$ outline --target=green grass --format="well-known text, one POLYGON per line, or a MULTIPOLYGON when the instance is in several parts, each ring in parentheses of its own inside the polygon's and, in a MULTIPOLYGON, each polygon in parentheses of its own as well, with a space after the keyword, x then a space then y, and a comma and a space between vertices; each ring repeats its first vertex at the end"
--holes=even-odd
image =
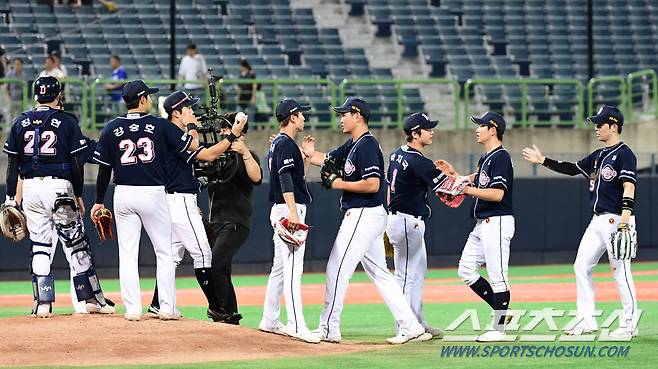
MULTIPOLYGON (((630 343, 595 342, 591 343, 525 343, 521 342, 498 344, 498 347, 528 345, 593 345, 598 349, 604 346, 630 346, 629 356, 620 358, 600 357, 523 358, 503 357, 441 357, 441 349, 458 345, 476 345, 469 343, 450 343, 436 340, 428 343, 418 343, 359 353, 300 358, 235 361, 198 364, 158 366, 105 366, 109 368, 169 368, 176 369, 205 367, 210 368, 282 368, 303 369, 326 368, 352 368, 356 369, 377 368, 426 368, 443 367, 500 369, 517 368, 589 368, 593 369, 616 368, 655 368, 658 360, 658 302, 640 301, 640 308, 644 310, 639 326, 639 336, 630 343)), ((348 304, 344 309, 341 323, 343 339, 348 342, 382 343, 395 332, 394 320, 384 304, 348 304)), ((477 308, 483 329, 489 318, 489 310, 484 303, 434 303, 425 305, 425 317, 434 326, 445 327, 466 309, 477 308)), ((511 276, 526 277, 571 273, 571 265, 558 266, 515 267, 510 270, 511 276)), ((568 310, 575 310, 575 303, 514 303, 513 296, 511 308, 529 310, 549 307, 568 310)), ((257 328, 262 312, 262 307, 258 306, 241 307, 244 326, 257 328)), ((31 293, 29 282, 5 282, 0 284, 0 293, 31 293)), ((318 305, 306 305, 304 311, 307 323, 311 328, 315 328, 322 307, 318 305)), ((180 310, 186 318, 205 319, 205 307, 181 306, 180 310)), ((266 276, 243 276, 235 279, 238 286, 265 285, 266 276)), ((0 308, 0 318, 26 314, 25 308, 0 308)), ((429 278, 455 278, 455 270, 431 270, 429 278)), ((603 309, 605 317, 612 310, 620 308, 620 302, 597 303, 597 309, 603 309)), ((324 277, 320 274, 305 275, 304 283, 324 283, 324 277)), ((194 279, 178 279, 178 288, 197 288, 194 279)), ((658 263, 637 263, 633 270, 654 270, 658 268, 658 263)), ((547 324, 541 323, 531 334, 550 334, 547 324)), ((117 280, 102 281, 106 290, 118 290, 117 280)), ((455 334, 473 334, 468 323, 462 325, 455 334)), ((556 318, 557 327, 561 328, 570 318, 556 318)), ((68 283, 64 281, 56 287, 61 291, 68 291, 68 283)), ((635 280, 658 280, 655 276, 638 276, 635 280)), ((596 272, 607 272, 610 268, 605 264, 597 267, 596 272)), ((368 279, 361 273, 356 273, 353 281, 359 281, 368 279)), ((143 289, 151 288, 153 280, 143 280, 143 289)), ((539 289, 546 280, 528 280, 527 283, 536 283, 539 289)), ((550 278, 556 282, 571 282, 573 278, 561 279, 550 278)), ((56 313, 70 312, 70 307, 61 309, 55 308, 56 313)), ((522 326, 529 322, 530 318, 521 319, 522 326)), ((604 281, 613 278, 599 278, 604 281)))

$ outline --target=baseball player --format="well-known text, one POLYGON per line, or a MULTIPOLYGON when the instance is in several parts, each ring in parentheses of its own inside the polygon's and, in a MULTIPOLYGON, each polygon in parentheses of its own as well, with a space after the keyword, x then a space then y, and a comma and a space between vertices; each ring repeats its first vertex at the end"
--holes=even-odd
POLYGON ((485 152, 479 160, 477 172, 468 176, 468 180, 475 185, 464 188, 463 194, 473 196, 475 199, 471 216, 476 219, 476 225, 466 241, 459 263, 458 274, 471 289, 494 309, 494 317, 492 329, 477 337, 478 342, 493 342, 506 340, 504 328, 510 297, 508 274, 510 244, 515 228, 512 206, 513 174, 512 162, 509 154, 502 145, 502 141, 506 123, 502 116, 494 112, 486 112, 480 117, 472 116, 471 121, 479 126, 476 131, 477 142, 483 145, 485 152), (482 264, 486 264, 489 280, 484 279, 478 272, 482 264))
POLYGON ((624 119, 620 111, 613 106, 604 106, 593 116, 586 119, 594 125, 597 139, 605 144, 605 147, 597 150, 576 163, 557 161, 544 156, 536 146, 523 149, 524 158, 533 163, 542 165, 556 172, 573 176, 581 174, 588 180, 591 197, 592 220, 581 239, 574 265, 577 290, 577 324, 565 333, 571 335, 580 335, 590 333, 598 329, 595 314, 595 300, 592 273, 594 267, 606 251, 621 298, 623 312, 619 328, 610 333, 611 337, 629 339, 637 335, 637 323, 639 318, 636 292, 632 275, 630 258, 626 259, 615 258, 611 248, 611 235, 618 231, 635 230, 634 210, 636 179, 636 158, 629 146, 621 141, 621 135, 624 119))
MULTIPOLYGON (((172 245, 175 264, 179 265, 183 258, 186 249, 193 259, 196 278, 209 304, 207 314, 210 318, 224 315, 212 284, 211 271, 212 254, 197 202, 197 195, 200 191, 201 185, 194 175, 193 160, 214 161, 224 152, 228 149, 233 141, 242 134, 242 130, 247 121, 246 115, 242 114, 231 129, 231 135, 209 148, 200 147, 193 151, 186 151, 180 152, 175 148, 170 147, 167 164, 167 180, 165 188, 168 206, 172 227, 172 245)), ((171 123, 182 132, 196 129, 197 119, 194 114, 192 108, 199 100, 182 91, 176 91, 168 96, 163 103, 164 108, 171 123)), ((152 302, 147 312, 157 317, 159 311, 157 281, 152 302)))
POLYGON ((342 178, 336 178, 324 186, 343 191, 341 208, 345 213, 328 261, 326 270, 327 276, 324 308, 321 315, 318 329, 314 331, 322 340, 330 342, 341 342, 340 318, 349 281, 359 261, 375 285, 392 313, 399 327, 398 334, 386 340, 391 344, 402 344, 411 340, 424 341, 432 339, 432 335, 426 332, 413 313, 394 277, 389 271, 386 264, 383 241, 383 235, 386 226, 387 212, 384 206, 386 199, 386 185, 384 179, 384 162, 382 152, 378 142, 368 129, 368 120, 370 116, 370 108, 362 98, 350 97, 340 107, 334 107, 334 111, 340 114, 343 132, 352 136, 345 143, 327 154, 315 151, 314 137, 305 137, 302 147, 304 154, 315 165, 320 165, 328 158, 342 164, 344 174, 342 178))
POLYGON ((287 218, 290 230, 294 231, 305 222, 307 204, 311 203, 312 199, 305 180, 305 165, 300 148, 294 140, 297 134, 303 131, 305 119, 303 112, 310 110, 310 106, 303 106, 293 99, 284 99, 277 105, 276 116, 280 126, 279 133, 270 145, 268 160, 270 175, 269 200, 274 203, 270 215, 270 220, 275 232, 273 237, 274 249, 273 265, 268 279, 262 319, 259 325, 260 330, 273 333, 287 335, 308 343, 319 343, 321 339, 311 333, 307 327, 302 310, 301 282, 305 249, 305 242, 300 245, 289 245, 280 238, 276 231, 277 223, 283 218, 287 218), (280 310, 280 298, 282 291, 285 299, 288 323, 284 326, 279 320, 280 310))
POLYGON ((33 316, 46 318, 52 316, 52 304, 55 300, 54 279, 51 273, 51 265, 57 243, 53 241, 55 231, 64 245, 63 249, 72 270, 77 300, 84 301, 86 312, 110 314, 115 312, 113 304, 105 299, 95 270, 88 239, 81 218, 85 210, 82 199, 84 158, 87 142, 82 134, 75 116, 60 110, 61 86, 56 78, 47 76, 38 78, 33 86, 37 103, 35 110, 22 113, 14 122, 3 149, 9 155, 6 204, 16 206, 16 195, 19 173, 22 180, 22 205, 25 210, 32 245, 30 261, 34 298, 33 316))
MULTIPOLYGON (((169 151, 175 150, 180 153, 196 150, 199 146, 196 129, 184 132, 167 120, 150 115, 152 100, 150 95, 158 92, 158 88, 151 88, 139 79, 125 84, 123 91, 123 97, 129 112, 112 120, 102 129, 93 160, 99 164, 96 200, 91 212, 92 220, 100 209, 104 208, 104 198, 113 170, 115 187, 114 196, 114 211, 119 249, 119 273, 122 299, 126 307, 125 318, 131 321, 140 321, 142 308, 138 269, 139 242, 143 225, 153 245, 157 260, 157 282, 159 290, 159 318, 163 320, 180 319, 180 314, 175 308, 175 265, 171 243, 172 227, 168 209, 165 188, 167 181, 167 164, 169 151)), ((188 110, 183 120, 192 119, 188 110)))
POLYGON ((430 217, 431 211, 427 203, 428 185, 435 193, 448 176, 438 169, 432 161, 423 155, 423 149, 432 143, 435 128, 439 121, 431 121, 425 113, 418 112, 411 115, 405 119, 403 127, 406 137, 407 144, 400 147, 391 154, 387 175, 388 189, 388 204, 389 212, 386 230, 394 251, 395 277, 417 319, 433 337, 442 337, 443 333, 440 329, 431 327, 423 317, 423 286, 427 268, 427 256, 424 238, 425 220, 430 217))

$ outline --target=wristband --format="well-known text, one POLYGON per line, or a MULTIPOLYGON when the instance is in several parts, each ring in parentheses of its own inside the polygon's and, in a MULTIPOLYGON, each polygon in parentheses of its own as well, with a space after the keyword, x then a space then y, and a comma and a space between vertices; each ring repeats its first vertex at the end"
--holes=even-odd
POLYGON ((622 200, 622 210, 628 210, 632 212, 630 213, 633 213, 635 201, 634 198, 628 197, 623 197, 622 200))
POLYGON ((194 123, 188 123, 186 127, 187 128, 187 132, 189 132, 193 130, 197 130, 197 125, 194 123))
POLYGON ((238 138, 235 134, 234 135, 232 131, 227 137, 226 135, 226 139, 230 142, 232 143, 233 142, 238 138))

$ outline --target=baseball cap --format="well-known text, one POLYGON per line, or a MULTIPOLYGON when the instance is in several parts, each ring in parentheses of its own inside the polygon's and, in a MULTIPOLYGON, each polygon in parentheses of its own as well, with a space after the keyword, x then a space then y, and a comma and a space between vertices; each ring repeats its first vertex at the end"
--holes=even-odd
POLYGON ((617 124, 618 126, 622 126, 624 122, 624 119, 622 114, 618 108, 612 106, 604 105, 598 111, 595 116, 588 117, 585 119, 589 122, 596 125, 608 123, 609 124, 617 124))
POLYGON ((418 112, 410 115, 404 121, 403 127, 404 131, 408 134, 418 129, 431 129, 437 126, 439 120, 433 121, 429 120, 427 114, 423 112, 418 112))
POLYGON ((338 113, 358 112, 366 119, 370 119, 370 108, 368 104, 362 99, 358 97, 352 97, 348 97, 342 105, 337 107, 333 107, 333 110, 338 113))
POLYGON ((471 116, 471 121, 479 125, 485 125, 494 127, 500 135, 504 134, 506 127, 506 123, 504 119, 500 114, 493 112, 487 111, 479 117, 475 116, 471 116))
POLYGON ((198 103, 199 98, 195 98, 184 91, 178 90, 169 95, 164 101, 163 107, 170 116, 172 112, 179 109, 192 106, 198 103))
POLYGON ((276 117, 278 122, 282 122, 293 114, 297 112, 303 112, 311 110, 311 105, 303 105, 299 104, 296 100, 287 98, 280 101, 277 106, 276 111, 276 117))
POLYGON ((123 88, 123 92, 122 96, 124 101, 128 103, 136 100, 140 98, 145 95, 149 95, 157 93, 160 90, 157 88, 150 88, 144 81, 140 80, 137 80, 126 83, 123 88))

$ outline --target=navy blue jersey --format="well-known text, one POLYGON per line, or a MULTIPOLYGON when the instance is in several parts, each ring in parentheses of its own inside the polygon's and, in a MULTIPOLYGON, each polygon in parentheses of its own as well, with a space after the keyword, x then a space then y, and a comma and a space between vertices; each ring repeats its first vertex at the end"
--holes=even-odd
POLYGON ((94 161, 99 164, 112 167, 114 174, 114 182, 118 185, 153 186, 165 185, 167 181, 166 167, 170 149, 181 153, 187 150, 192 140, 191 136, 184 132, 167 120, 142 113, 129 113, 125 116, 117 117, 106 124, 101 133, 94 156, 94 161))
POLYGON ((198 194, 201 189, 201 184, 194 175, 194 167, 193 163, 198 153, 204 148, 200 147, 198 149, 192 152, 188 151, 179 152, 174 149, 170 149, 167 166, 167 176, 166 191, 169 193, 177 192, 178 193, 183 193, 198 194))
POLYGON ((505 191, 502 200, 499 202, 486 201, 476 198, 474 204, 471 216, 477 219, 484 219, 493 216, 497 216, 512 215, 513 168, 511 158, 508 152, 501 146, 483 155, 478 162, 478 169, 475 179, 475 185, 479 188, 497 188, 505 191))
POLYGON ((400 212, 416 216, 420 216, 425 219, 430 217, 431 211, 427 203, 427 192, 428 186, 435 192, 447 177, 444 173, 437 169, 434 163, 417 150, 404 144, 390 155, 390 161, 387 174, 387 181, 389 185, 390 196, 389 209, 392 212, 400 212))
POLYGON ((27 178, 50 176, 71 180, 71 157, 82 154, 87 147, 87 142, 80 129, 76 117, 59 109, 53 109, 46 106, 41 106, 32 111, 24 112, 15 120, 3 149, 8 155, 18 157, 20 161, 19 169, 22 177, 27 178))
POLYGON ((352 208, 367 207, 375 207, 385 204, 387 186, 386 186, 384 174, 384 164, 383 155, 379 143, 370 132, 366 132, 355 141, 350 138, 342 145, 327 154, 330 157, 336 158, 338 163, 343 163, 343 169, 344 171, 343 180, 349 182, 355 182, 366 179, 375 177, 380 179, 380 186, 378 192, 374 193, 356 193, 344 191, 341 200, 341 210, 347 210, 352 208))
POLYGON ((614 146, 603 148, 595 151, 576 163, 577 166, 585 177, 589 180, 589 187, 591 195, 591 207, 593 212, 597 214, 606 213, 621 214, 623 191, 623 182, 630 182, 636 184, 636 157, 630 148, 622 142, 614 146))
POLYGON ((285 172, 291 173, 294 191, 295 202, 301 204, 307 204, 311 203, 312 199, 306 183, 304 168, 304 163, 300 149, 292 138, 281 132, 271 144, 268 154, 268 163, 270 175, 269 196, 269 201, 273 202, 277 204, 285 203, 282 192, 279 175, 285 172))

